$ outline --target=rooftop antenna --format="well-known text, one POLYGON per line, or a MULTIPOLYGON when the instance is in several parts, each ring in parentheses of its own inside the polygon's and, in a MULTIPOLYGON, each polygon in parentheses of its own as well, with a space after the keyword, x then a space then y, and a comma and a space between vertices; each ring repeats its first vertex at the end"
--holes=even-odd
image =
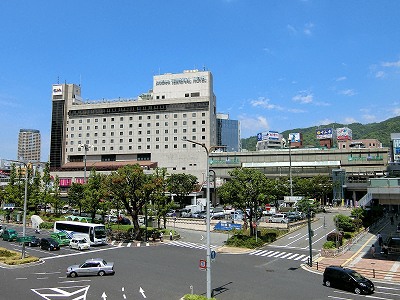
POLYGON ((59 84, 59 76, 57 76, 57 84, 59 84))
POLYGON ((80 73, 79 86, 81 86, 82 79, 82 75, 80 73))
POLYGON ((204 64, 203 67, 203 71, 206 71, 206 68, 204 64))

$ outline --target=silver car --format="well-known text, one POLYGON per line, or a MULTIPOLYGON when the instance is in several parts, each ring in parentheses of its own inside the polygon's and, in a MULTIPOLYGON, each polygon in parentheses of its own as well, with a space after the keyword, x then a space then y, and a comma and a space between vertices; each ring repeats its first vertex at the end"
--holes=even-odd
POLYGON ((96 258, 98 259, 90 259, 86 260, 83 264, 79 265, 73 265, 68 267, 66 273, 68 278, 69 277, 85 276, 96 275, 102 276, 107 275, 111 275, 115 274, 114 267, 114 263, 112 262, 107 262, 100 258, 96 258))

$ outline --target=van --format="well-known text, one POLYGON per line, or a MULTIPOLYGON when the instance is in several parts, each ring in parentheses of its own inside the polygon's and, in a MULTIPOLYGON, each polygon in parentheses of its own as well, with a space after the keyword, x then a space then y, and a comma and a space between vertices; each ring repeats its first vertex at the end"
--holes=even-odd
POLYGON ((371 281, 352 269, 344 268, 340 266, 330 266, 325 269, 323 276, 323 284, 328 287, 332 287, 353 292, 357 294, 372 294, 374 291, 374 285, 371 281))

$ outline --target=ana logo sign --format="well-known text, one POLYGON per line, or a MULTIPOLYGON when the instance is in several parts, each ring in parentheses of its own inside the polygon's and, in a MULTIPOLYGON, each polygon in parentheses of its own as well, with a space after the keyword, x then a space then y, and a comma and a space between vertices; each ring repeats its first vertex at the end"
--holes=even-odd
POLYGON ((52 94, 55 95, 62 95, 62 85, 54 85, 53 87, 52 94))

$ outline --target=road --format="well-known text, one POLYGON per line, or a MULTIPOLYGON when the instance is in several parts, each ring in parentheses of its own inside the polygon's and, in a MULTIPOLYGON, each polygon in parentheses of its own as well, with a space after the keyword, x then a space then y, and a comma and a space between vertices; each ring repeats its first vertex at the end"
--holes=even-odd
MULTIPOLYGON (((159 243, 153 246, 142 246, 123 244, 94 247, 89 251, 83 252, 65 249, 51 253, 28 247, 28 252, 34 255, 39 254, 44 262, 38 265, 4 269, 0 269, 0 299, 83 299, 97 299, 101 300, 114 299, 178 299, 187 293, 206 294, 206 272, 199 270, 199 259, 205 259, 206 253, 204 246, 204 233, 196 231, 181 231, 182 239, 178 241, 159 243), (99 257, 115 263, 116 274, 112 276, 67 278, 64 273, 69 265, 83 262, 86 258, 99 257)), ((212 265, 212 286, 216 298, 221 300, 258 299, 365 299, 369 296, 361 296, 329 288, 322 285, 322 276, 305 270, 301 266, 308 255, 308 241, 306 237, 307 228, 303 228, 292 233, 264 248, 240 254, 218 254, 212 265)), ((400 299, 399 285, 376 283, 376 291, 373 296, 383 300, 400 299)), ((325 229, 321 219, 312 224, 315 234, 313 240, 316 254, 318 248, 324 241, 321 237, 331 229, 327 219, 325 229)), ((212 233, 212 246, 218 248, 227 235, 212 233)), ((0 241, 0 246, 17 249, 19 244, 0 241)))

